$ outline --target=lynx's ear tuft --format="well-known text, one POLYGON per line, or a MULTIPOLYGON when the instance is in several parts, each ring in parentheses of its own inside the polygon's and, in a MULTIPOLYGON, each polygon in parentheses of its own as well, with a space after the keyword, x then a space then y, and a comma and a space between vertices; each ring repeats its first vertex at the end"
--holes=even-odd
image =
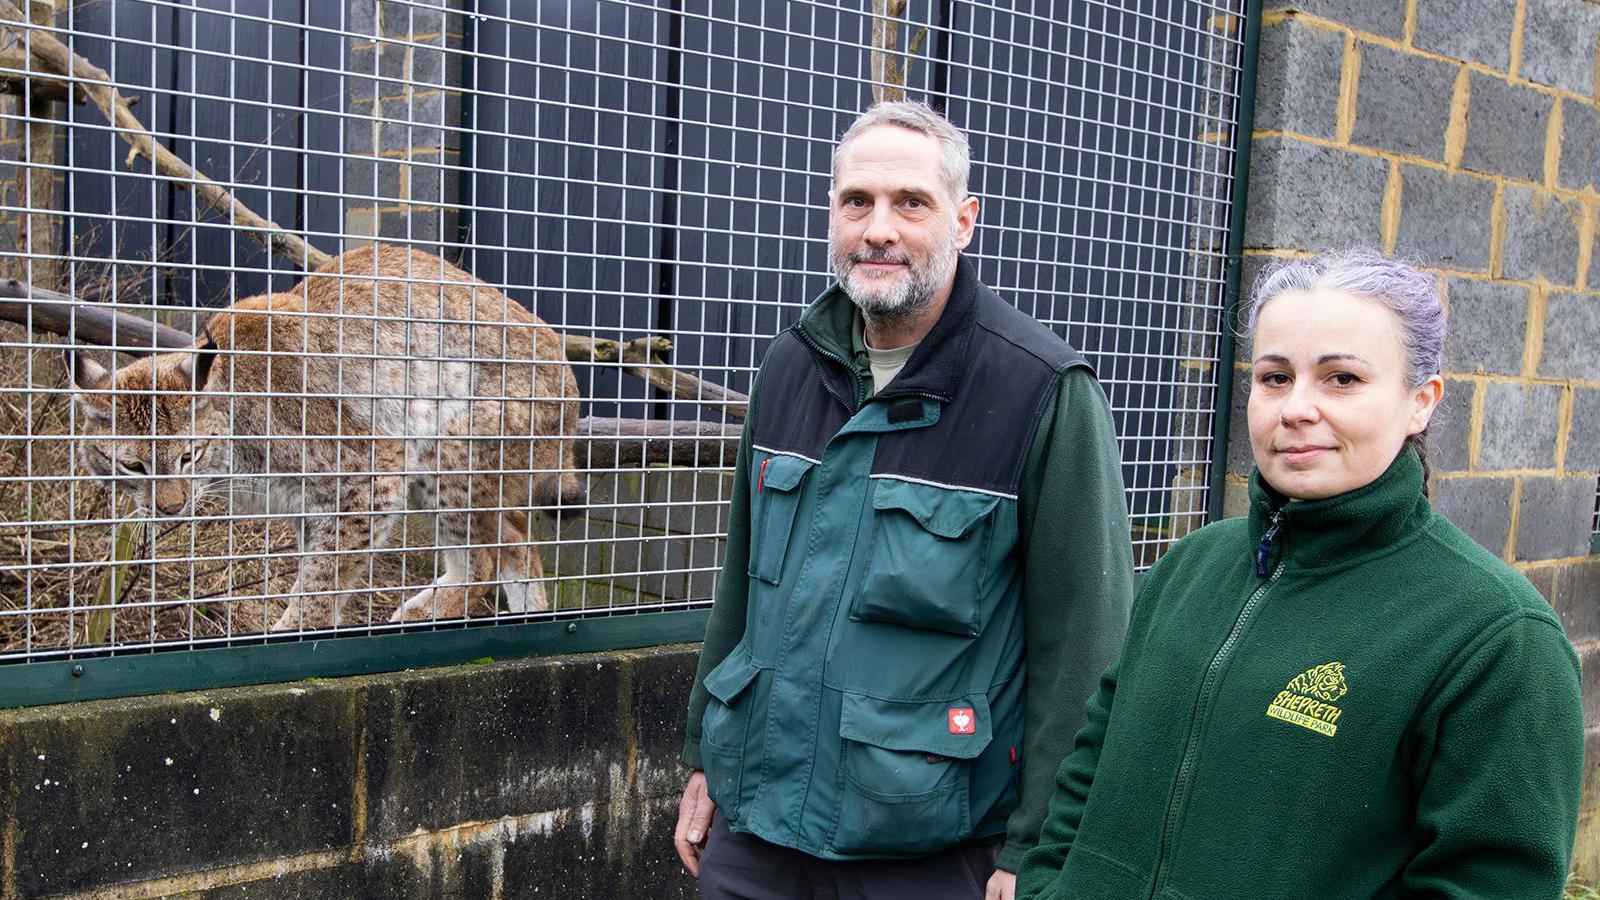
POLYGON ((203 390, 218 352, 217 346, 211 337, 209 331, 203 330, 197 341, 193 352, 185 350, 177 351, 183 355, 177 367, 178 371, 187 378, 191 379, 195 390, 203 390))

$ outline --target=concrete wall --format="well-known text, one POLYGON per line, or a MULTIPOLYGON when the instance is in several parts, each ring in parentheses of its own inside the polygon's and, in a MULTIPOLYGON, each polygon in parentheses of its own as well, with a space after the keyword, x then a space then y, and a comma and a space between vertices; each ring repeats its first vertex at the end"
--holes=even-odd
MULTIPOLYGON (((1600 38, 1600 4, 1579 0, 1269 0, 1263 25, 1249 204, 1246 214, 1247 282, 1268 258, 1364 244, 1410 256, 1444 276, 1451 318, 1445 401, 1431 429, 1434 505, 1473 537, 1525 573, 1558 609, 1582 658, 1591 761, 1600 760, 1600 559, 1589 552, 1600 460, 1600 298, 1600 262, 1595 251, 1600 202, 1600 106, 1596 102, 1596 45, 1600 38)), ((1577 855, 1580 874, 1600 877, 1600 784, 1591 765, 1577 855)), ((1250 455, 1239 391, 1230 443, 1228 508, 1242 512, 1250 455)))
POLYGON ((681 647, 476 665, 406 673, 0 712, 0 899, 107 891, 96 896, 339 900, 442 897, 687 898, 695 894, 670 845, 684 773, 676 761, 697 648, 681 647))

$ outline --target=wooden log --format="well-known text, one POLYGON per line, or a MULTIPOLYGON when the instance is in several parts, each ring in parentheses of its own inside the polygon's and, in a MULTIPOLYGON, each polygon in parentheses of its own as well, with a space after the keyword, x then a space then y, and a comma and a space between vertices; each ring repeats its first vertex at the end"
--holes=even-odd
POLYGON ((740 425, 714 423, 585 417, 579 421, 578 434, 581 444, 578 461, 579 470, 599 470, 664 465, 687 467, 728 467, 734 464, 742 429, 740 425))
POLYGON ((141 355, 193 346, 193 337, 184 331, 120 310, 109 304, 86 304, 67 294, 37 288, 14 279, 0 280, 0 319, 32 327, 37 331, 67 336, 77 342, 109 347, 133 355, 141 355))

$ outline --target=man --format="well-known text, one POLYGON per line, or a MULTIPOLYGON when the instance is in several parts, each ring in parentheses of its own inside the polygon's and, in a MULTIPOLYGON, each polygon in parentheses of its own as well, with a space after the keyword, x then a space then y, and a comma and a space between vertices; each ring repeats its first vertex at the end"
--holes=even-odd
POLYGON ((1058 766, 1083 720, 1084 702, 1120 645, 1131 592, 1132 563, 1118 452, 1105 399, 1084 360, 1055 335, 984 287, 960 252, 972 240, 979 202, 967 193, 969 158, 965 136, 923 103, 877 104, 854 123, 835 150, 829 222, 832 267, 838 279, 769 349, 752 395, 735 475, 726 559, 690 703, 683 760, 691 767, 674 841, 705 898, 1011 898, 1020 855, 1035 843, 1058 766))

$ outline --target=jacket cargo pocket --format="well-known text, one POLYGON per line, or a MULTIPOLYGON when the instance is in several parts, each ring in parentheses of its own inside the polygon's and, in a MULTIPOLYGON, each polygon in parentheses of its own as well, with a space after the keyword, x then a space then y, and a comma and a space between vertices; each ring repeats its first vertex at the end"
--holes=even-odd
POLYGON ((795 456, 758 453, 753 461, 757 489, 751 493, 752 530, 748 574, 770 584, 777 584, 781 579, 787 549, 794 524, 800 497, 800 486, 813 465, 810 461, 795 456))
POLYGON ((840 726, 843 780, 832 849, 843 854, 880 855, 913 855, 934 852, 970 837, 972 828, 969 795, 971 761, 989 744, 992 735, 988 702, 982 693, 951 701, 899 702, 846 693, 843 697, 840 726))
POLYGON ((871 550, 861 585, 850 615, 858 621, 878 621, 969 636, 978 635, 982 624, 981 595, 998 496, 956 489, 882 478, 874 479, 873 505, 875 512, 871 550))
POLYGON ((750 715, 749 689, 760 670, 754 665, 747 649, 741 644, 705 677, 705 685, 709 696, 702 723, 701 752, 710 798, 731 818, 739 808, 745 747, 750 715))

